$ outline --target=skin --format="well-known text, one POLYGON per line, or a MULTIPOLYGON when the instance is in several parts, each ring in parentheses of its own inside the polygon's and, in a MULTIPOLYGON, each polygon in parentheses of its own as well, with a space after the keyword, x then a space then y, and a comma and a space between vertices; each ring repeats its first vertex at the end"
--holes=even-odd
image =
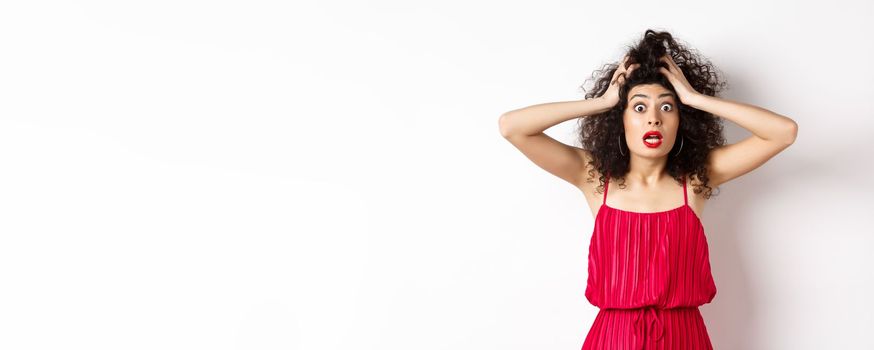
MULTIPOLYGON (((638 212, 653 212, 671 209, 683 205, 682 184, 670 177, 666 171, 668 154, 675 143, 680 118, 673 93, 659 84, 646 84, 633 87, 629 92, 629 102, 623 116, 625 131, 624 136, 628 149, 622 150, 630 155, 630 169, 625 182, 627 188, 621 189, 617 182, 611 179, 612 186, 608 188, 607 202, 610 206, 638 212), (642 138, 645 133, 652 130, 659 131, 663 137, 661 145, 656 148, 650 148, 645 145, 642 138)), ((598 208, 603 198, 603 194, 595 194, 595 183, 578 186, 586 195, 591 208, 598 208)), ((703 201, 689 204, 697 213, 703 201)), ((693 194, 692 189, 687 187, 690 198, 693 194)))
MULTIPOLYGON (((625 182, 626 188, 622 189, 611 179, 606 202, 608 206, 622 210, 640 212, 658 212, 672 209, 683 205, 682 184, 676 181, 665 171, 667 156, 676 141, 679 119, 676 107, 677 98, 684 104, 714 114, 750 131, 752 135, 739 142, 718 147, 711 151, 707 159, 709 186, 714 188, 754 170, 794 143, 798 127, 794 120, 759 107, 718 97, 703 95, 694 90, 669 56, 661 57, 670 68, 659 68, 673 86, 677 96, 657 97, 668 90, 657 84, 637 85, 630 90, 628 106, 623 115, 626 142, 630 156, 630 169, 625 182), (662 145, 654 150, 642 144, 642 135, 648 130, 659 130, 663 136, 662 145), (639 93, 649 97, 633 97, 639 93)), ((544 133, 547 128, 565 121, 606 111, 617 104, 619 86, 625 82, 620 73, 630 73, 637 65, 632 65, 625 69, 626 55, 613 77, 613 81, 603 96, 594 99, 543 103, 506 112, 499 117, 499 128, 502 136, 539 167, 573 185, 584 194, 594 218, 602 205, 603 193, 596 193, 597 180, 588 184, 588 162, 592 155, 583 149, 557 141, 544 133)), ((690 208, 700 217, 706 200, 693 192, 693 185, 698 183, 698 178, 689 178, 687 193, 690 208)), ((601 175, 593 168, 596 178, 601 175)))

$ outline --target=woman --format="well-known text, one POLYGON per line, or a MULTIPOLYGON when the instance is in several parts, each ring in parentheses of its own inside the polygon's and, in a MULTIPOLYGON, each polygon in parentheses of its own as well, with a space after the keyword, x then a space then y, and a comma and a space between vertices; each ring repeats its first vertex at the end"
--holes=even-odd
POLYGON ((670 33, 647 30, 641 40, 631 47, 621 63, 609 65, 584 100, 538 104, 504 113, 499 120, 501 134, 537 166, 574 185, 584 194, 595 220, 588 256, 588 277, 585 295, 589 302, 600 309, 585 339, 582 349, 713 349, 698 307, 713 300, 716 290, 710 267, 707 242, 700 218, 705 203, 711 196, 711 189, 754 170, 793 143, 797 133, 797 125, 793 120, 759 107, 715 97, 723 85, 713 66, 677 43, 670 33), (568 146, 544 134, 546 128, 579 117, 581 147, 568 146), (735 144, 725 145, 720 118, 725 118, 750 131, 753 135, 735 144))

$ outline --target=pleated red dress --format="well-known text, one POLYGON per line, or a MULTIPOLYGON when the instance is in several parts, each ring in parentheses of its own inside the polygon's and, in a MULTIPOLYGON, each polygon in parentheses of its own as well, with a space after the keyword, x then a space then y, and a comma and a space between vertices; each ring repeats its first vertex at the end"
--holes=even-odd
POLYGON ((670 210, 647 213, 626 211, 608 206, 606 202, 609 174, 603 201, 596 216, 588 257, 588 277, 585 295, 589 302, 600 309, 583 343, 582 350, 608 349, 613 350, 648 349, 670 350, 677 349, 697 350, 713 348, 698 306, 711 302, 717 291, 710 269, 708 246, 702 223, 697 215, 688 204, 685 176, 683 180, 684 205, 670 210))

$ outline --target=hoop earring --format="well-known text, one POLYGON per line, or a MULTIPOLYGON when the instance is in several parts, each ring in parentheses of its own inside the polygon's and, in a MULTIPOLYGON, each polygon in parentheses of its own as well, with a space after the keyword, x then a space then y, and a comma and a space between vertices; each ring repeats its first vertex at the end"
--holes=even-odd
POLYGON ((625 155, 622 151, 621 142, 621 136, 623 135, 617 135, 619 136, 618 141, 619 150, 620 154, 624 156, 625 155))
POLYGON ((675 156, 679 154, 682 149, 684 141, 684 136, 683 138, 681 134, 681 146, 675 154, 674 154, 675 156))

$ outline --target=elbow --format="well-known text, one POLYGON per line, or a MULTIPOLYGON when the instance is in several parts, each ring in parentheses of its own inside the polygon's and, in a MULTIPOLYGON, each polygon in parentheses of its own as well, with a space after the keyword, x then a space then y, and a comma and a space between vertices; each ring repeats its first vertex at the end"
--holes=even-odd
POLYGON ((790 129, 789 136, 790 134, 789 143, 790 144, 794 143, 797 137, 798 130, 798 126, 796 122, 792 121, 790 127, 789 131, 790 129))
POLYGON ((498 123, 499 131, 502 137, 507 138, 511 137, 511 126, 510 128, 511 121, 510 121, 507 113, 503 113, 499 118, 498 123))
POLYGON ((784 142, 785 142, 787 146, 793 144, 795 141, 797 137, 798 127, 797 123, 791 120, 790 120, 786 129, 785 133, 784 142))

